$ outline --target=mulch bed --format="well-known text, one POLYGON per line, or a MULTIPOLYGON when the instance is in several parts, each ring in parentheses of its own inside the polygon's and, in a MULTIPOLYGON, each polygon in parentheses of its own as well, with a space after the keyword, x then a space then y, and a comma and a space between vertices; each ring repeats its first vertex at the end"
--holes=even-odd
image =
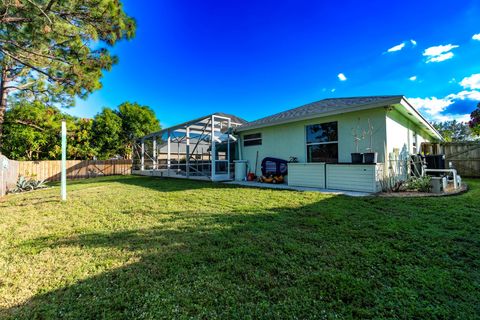
POLYGON ((466 183, 462 183, 459 189, 453 189, 453 187, 449 187, 445 192, 440 193, 422 192, 412 191, 390 192, 382 192, 378 194, 378 196, 383 197, 436 197, 456 195, 463 193, 467 191, 468 191, 468 187, 466 183))

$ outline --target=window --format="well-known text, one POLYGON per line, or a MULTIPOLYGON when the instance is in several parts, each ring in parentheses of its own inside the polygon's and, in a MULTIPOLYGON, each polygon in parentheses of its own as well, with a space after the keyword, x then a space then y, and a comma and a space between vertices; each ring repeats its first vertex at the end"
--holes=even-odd
POLYGON ((306 128, 307 160, 307 162, 321 162, 334 163, 338 162, 338 129, 337 122, 331 122, 322 124, 308 125, 306 128))
POLYGON ((418 139, 416 131, 415 133, 413 133, 412 151, 413 154, 417 154, 417 145, 418 139))
POLYGON ((260 145, 262 144, 262 140, 261 133, 254 133, 256 134, 252 134, 244 135, 243 142, 244 140, 244 146, 251 146, 260 145))

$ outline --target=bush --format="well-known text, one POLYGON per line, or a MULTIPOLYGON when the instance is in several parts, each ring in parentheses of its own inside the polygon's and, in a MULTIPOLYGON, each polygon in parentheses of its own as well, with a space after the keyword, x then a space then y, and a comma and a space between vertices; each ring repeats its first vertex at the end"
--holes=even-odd
POLYGON ((403 190, 404 181, 395 176, 388 176, 383 178, 380 182, 381 187, 383 192, 399 192, 403 190))
POLYGON ((424 176, 422 177, 412 177, 407 180, 404 185, 405 190, 414 191, 425 192, 429 192, 431 189, 430 180, 431 182, 431 177, 429 176, 424 176))

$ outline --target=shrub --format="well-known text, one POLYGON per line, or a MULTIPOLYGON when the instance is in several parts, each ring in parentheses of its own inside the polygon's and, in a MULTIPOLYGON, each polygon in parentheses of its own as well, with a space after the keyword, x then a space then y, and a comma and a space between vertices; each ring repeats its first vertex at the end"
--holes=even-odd
POLYGON ((44 180, 27 179, 23 176, 19 176, 15 188, 10 191, 10 193, 19 193, 33 190, 45 188, 47 187, 44 180))
POLYGON ((405 190, 416 191, 425 192, 429 192, 431 188, 430 182, 432 177, 428 176, 422 176, 420 177, 412 177, 407 180, 404 185, 405 190))
POLYGON ((385 176, 380 182, 381 187, 383 192, 398 192, 402 191, 405 181, 398 178, 399 177, 393 176, 385 176))

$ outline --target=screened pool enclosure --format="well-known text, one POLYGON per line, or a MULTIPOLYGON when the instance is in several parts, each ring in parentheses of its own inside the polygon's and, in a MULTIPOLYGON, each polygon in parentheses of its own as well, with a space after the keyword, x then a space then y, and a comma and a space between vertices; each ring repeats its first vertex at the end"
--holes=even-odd
POLYGON ((238 153, 237 140, 233 135, 233 129, 246 122, 244 120, 232 115, 221 113, 215 113, 210 115, 189 121, 145 136, 137 140, 134 146, 133 155, 133 173, 135 174, 218 181, 231 180, 232 164, 238 153))

